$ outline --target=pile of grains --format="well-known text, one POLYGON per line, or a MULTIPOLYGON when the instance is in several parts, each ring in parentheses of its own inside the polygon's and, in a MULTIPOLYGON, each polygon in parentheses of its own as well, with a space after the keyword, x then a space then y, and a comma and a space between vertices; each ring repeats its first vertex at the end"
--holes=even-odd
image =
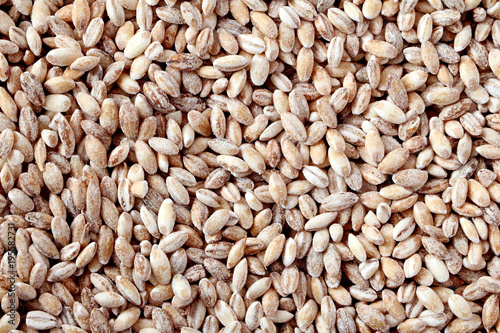
POLYGON ((0 234, 2 257, 0 262, 1 332, 99 333, 120 332, 161 333, 278 333, 417 332, 435 333, 500 332, 500 207, 500 1, 491 0, 165 0, 0 0, 0 234))

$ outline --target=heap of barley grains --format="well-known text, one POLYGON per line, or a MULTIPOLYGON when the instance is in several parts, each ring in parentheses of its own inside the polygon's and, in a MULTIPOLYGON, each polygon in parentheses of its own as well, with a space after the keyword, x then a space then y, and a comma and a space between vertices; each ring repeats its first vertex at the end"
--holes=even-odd
POLYGON ((0 294, 1 306, 0 333, 102 333, 125 332, 156 333, 259 333, 444 332, 449 333, 500 332, 500 89, 500 0, 0 0, 0 294))

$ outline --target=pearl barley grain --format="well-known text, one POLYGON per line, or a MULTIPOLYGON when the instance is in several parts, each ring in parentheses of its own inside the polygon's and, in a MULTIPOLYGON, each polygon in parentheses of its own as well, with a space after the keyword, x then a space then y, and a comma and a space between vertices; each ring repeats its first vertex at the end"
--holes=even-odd
POLYGON ((455 332, 494 331, 499 322, 500 256, 500 133, 500 6, 494 1, 447 1, 217 0, 100 0, 50 1, 14 0, 0 2, 0 145, 0 240, 3 246, 2 273, 11 274, 16 292, 3 297, 0 332, 42 331, 67 332, 217 333, 278 332, 455 332))

